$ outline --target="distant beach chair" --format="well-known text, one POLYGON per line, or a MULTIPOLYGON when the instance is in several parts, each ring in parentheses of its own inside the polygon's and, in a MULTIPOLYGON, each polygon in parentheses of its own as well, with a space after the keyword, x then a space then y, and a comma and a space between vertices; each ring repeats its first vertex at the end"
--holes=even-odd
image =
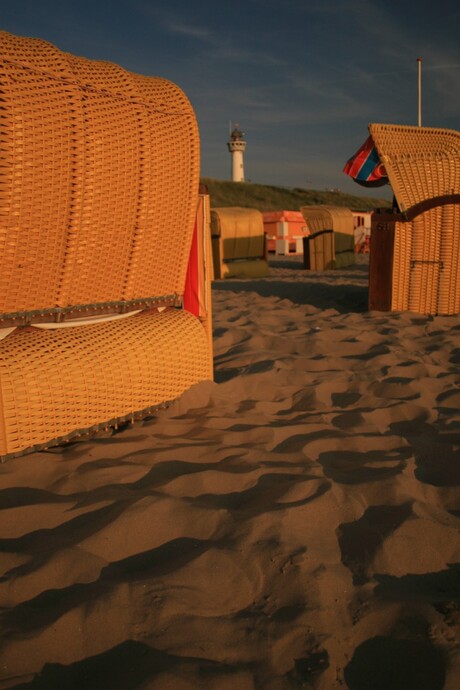
POLYGON ((79 434, 117 424, 144 415, 173 400, 198 381, 212 379, 211 266, 205 263, 211 253, 209 227, 209 196, 199 188, 199 142, 196 118, 188 99, 177 86, 164 79, 133 74, 112 63, 89 60, 64 53, 47 42, 0 32, 2 123, 2 193, 0 201, 0 338, 0 423, 0 456, 6 458, 65 441, 79 434))
POLYGON ((215 279, 230 278, 246 278, 267 276, 269 272, 267 257, 266 239, 264 229, 262 213, 256 209, 237 207, 211 208, 211 228, 214 274, 215 279))
POLYGON ((354 241, 354 218, 350 209, 342 207, 323 205, 301 207, 301 211, 310 228, 310 235, 303 239, 304 247, 304 267, 309 270, 318 271, 347 267, 355 262, 354 241))
POLYGON ((377 124, 370 124, 369 130, 393 191, 397 207, 393 213, 378 210, 372 217, 369 283, 369 308, 382 311, 411 311, 427 314, 455 314, 460 312, 460 133, 454 130, 423 127, 377 124))

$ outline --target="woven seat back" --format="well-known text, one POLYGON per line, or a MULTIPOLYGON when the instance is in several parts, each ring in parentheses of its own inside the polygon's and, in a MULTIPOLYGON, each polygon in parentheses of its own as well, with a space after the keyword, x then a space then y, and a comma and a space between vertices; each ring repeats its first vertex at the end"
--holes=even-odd
POLYGON ((325 205, 323 208, 329 212, 332 220, 332 227, 334 234, 335 253, 347 252, 354 251, 354 221, 352 212, 349 208, 343 207, 325 205))
POLYGON ((308 223, 311 232, 314 233, 321 232, 325 230, 332 230, 333 226, 333 220, 327 208, 319 206, 303 206, 300 210, 303 216, 308 223))
POLYGON ((313 270, 323 270, 327 268, 341 268, 354 263, 354 223, 352 211, 347 208, 327 205, 301 207, 301 211, 309 226, 312 234, 312 241, 306 244, 310 255, 304 264, 313 270), (332 231, 334 237, 319 237, 315 239, 316 234, 332 231))
POLYGON ((41 40, 17 37, 0 31, 2 118, 0 122, 3 157, 0 196, 0 314, 41 311, 78 305, 111 303, 183 293, 197 203, 199 175, 199 141, 196 119, 189 101, 178 87, 165 79, 135 75, 111 63, 74 57, 41 40))
POLYGON ((400 209, 404 213, 418 204, 439 197, 460 194, 460 133, 454 130, 435 128, 379 124, 370 124, 369 129, 381 161, 384 165, 392 188, 400 209))
POLYGON ((263 216, 260 210, 236 207, 214 208, 211 212, 211 232, 213 237, 220 237, 224 251, 223 260, 229 260, 251 258, 262 258, 264 254, 264 233, 263 216))

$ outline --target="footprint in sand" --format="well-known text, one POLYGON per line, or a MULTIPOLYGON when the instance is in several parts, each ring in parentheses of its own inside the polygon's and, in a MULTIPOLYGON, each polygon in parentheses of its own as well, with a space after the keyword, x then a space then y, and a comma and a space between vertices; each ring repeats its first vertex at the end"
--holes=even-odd
POLYGON ((443 690, 446 672, 446 661, 442 652, 428 640, 418 639, 401 639, 383 636, 377 636, 367 640, 357 647, 349 664, 345 669, 344 676, 349 690, 443 690))

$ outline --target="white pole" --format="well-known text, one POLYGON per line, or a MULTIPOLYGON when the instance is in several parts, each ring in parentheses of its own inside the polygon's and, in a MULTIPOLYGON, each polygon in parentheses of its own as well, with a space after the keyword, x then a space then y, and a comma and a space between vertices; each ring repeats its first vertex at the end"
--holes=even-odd
POLYGON ((418 126, 421 127, 422 125, 422 115, 421 111, 422 103, 422 91, 421 74, 422 58, 417 58, 418 68, 418 126))

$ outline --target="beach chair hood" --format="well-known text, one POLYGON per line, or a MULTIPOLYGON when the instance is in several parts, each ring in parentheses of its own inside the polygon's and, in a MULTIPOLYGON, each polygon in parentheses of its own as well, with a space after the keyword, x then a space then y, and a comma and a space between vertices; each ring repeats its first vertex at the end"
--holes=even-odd
POLYGON ((451 203, 457 203, 460 199, 460 133, 454 130, 437 128, 373 123, 369 125, 370 136, 359 150, 345 165, 344 171, 359 183, 369 186, 378 178, 390 184, 401 213, 415 215, 424 208, 451 203))

